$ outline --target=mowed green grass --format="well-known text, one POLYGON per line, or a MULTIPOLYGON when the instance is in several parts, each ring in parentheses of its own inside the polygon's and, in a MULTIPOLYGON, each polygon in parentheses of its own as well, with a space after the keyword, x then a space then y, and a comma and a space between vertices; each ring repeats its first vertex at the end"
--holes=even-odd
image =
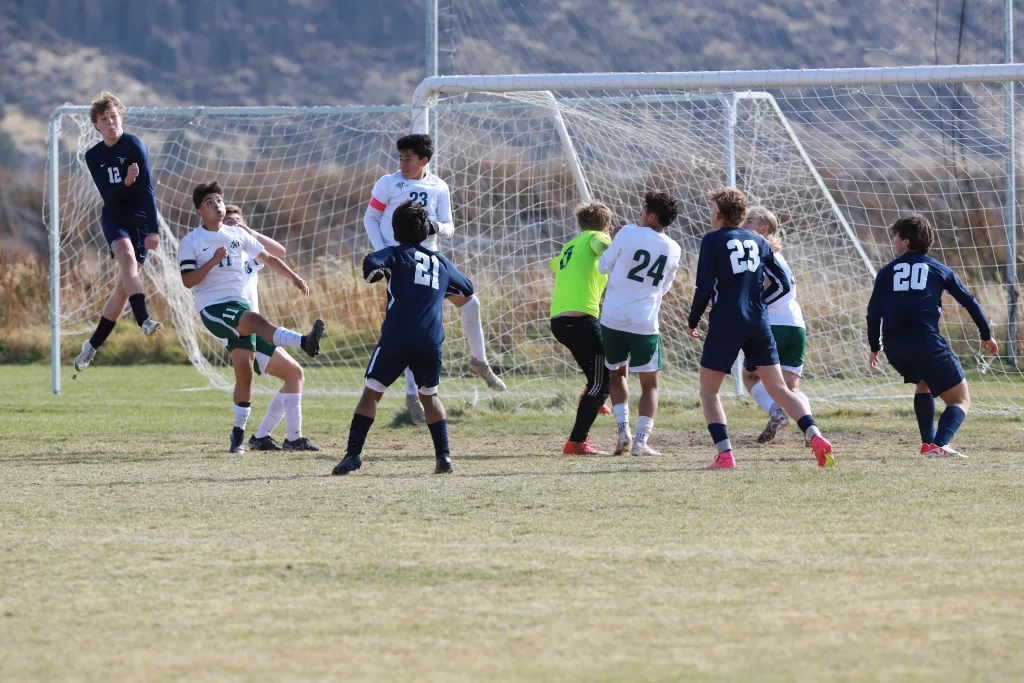
MULTIPOLYGON (((354 398, 307 397, 304 432, 326 447, 325 454, 226 454, 231 402, 225 393, 187 390, 202 383, 190 367, 108 368, 99 364, 51 397, 46 366, 0 368, 0 681, 164 681, 434 680, 438 681, 799 680, 1024 680, 1024 461, 1021 420, 971 415, 954 444, 972 457, 963 462, 920 459, 914 417, 820 411, 819 421, 836 446, 838 467, 821 471, 792 430, 765 448, 753 442, 764 420, 754 409, 729 405, 740 470, 702 471, 713 456, 699 411, 686 403, 659 414, 653 443, 665 453, 657 458, 559 456, 572 414, 459 410, 450 426, 456 474, 434 477, 429 437, 423 428, 389 426, 401 397, 388 396, 368 443, 363 470, 344 479, 327 476, 344 449, 354 398)), ((610 447, 615 427, 603 416, 593 432, 597 445, 610 447)), ((268 397, 258 396, 250 428, 258 424, 268 397)))

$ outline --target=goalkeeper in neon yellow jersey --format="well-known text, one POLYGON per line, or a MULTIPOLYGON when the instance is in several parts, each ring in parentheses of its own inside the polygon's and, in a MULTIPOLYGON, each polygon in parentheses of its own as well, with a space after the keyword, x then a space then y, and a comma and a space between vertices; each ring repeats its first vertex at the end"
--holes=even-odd
POLYGON ((556 279, 551 304, 551 327, 554 337, 570 351, 587 377, 587 386, 578 406, 575 424, 563 451, 567 455, 603 454, 588 443, 589 431, 609 395, 609 370, 605 367, 602 341, 599 323, 600 303, 608 278, 598 271, 598 261, 611 242, 608 232, 611 220, 611 213, 608 207, 598 201, 580 205, 574 213, 582 233, 566 244, 550 265, 556 279))

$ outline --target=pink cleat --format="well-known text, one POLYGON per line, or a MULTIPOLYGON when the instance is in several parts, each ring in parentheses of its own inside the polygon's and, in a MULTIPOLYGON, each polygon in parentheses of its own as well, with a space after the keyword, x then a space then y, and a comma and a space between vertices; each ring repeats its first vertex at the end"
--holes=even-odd
POLYGON ((705 468, 707 469, 731 469, 736 467, 734 456, 731 451, 724 451, 726 452, 719 453, 714 462, 710 465, 705 468))
POLYGON ((574 442, 570 440, 567 441, 563 450, 563 455, 607 455, 607 453, 599 450, 590 445, 589 441, 579 442, 574 442))
POLYGON ((811 440, 809 445, 814 453, 819 467, 833 467, 835 463, 832 453, 832 446, 829 441, 819 434, 816 434, 811 440))

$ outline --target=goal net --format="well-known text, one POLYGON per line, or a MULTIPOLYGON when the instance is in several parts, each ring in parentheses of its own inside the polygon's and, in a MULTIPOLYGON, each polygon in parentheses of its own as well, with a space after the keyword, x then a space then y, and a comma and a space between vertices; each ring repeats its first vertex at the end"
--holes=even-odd
MULTIPOLYGON (((683 338, 699 242, 708 225, 707 191, 730 181, 779 216, 784 233, 783 252, 793 268, 809 332, 803 389, 812 399, 846 407, 905 405, 908 389, 890 368, 868 372, 865 313, 875 270, 892 258, 888 224, 911 210, 927 215, 939 233, 932 255, 950 265, 979 298, 1005 351, 1015 310, 1010 291, 1022 258, 1009 244, 1004 133, 1004 82, 991 75, 982 83, 964 66, 968 79, 886 85, 831 83, 818 74, 814 83, 754 88, 729 74, 701 74, 697 86, 619 75, 508 77, 446 77, 424 81, 411 108, 176 113, 130 111, 125 126, 148 144, 168 235, 147 274, 169 303, 171 320, 194 364, 217 386, 230 386, 230 372, 219 344, 199 325, 173 259, 174 243, 195 223, 189 191, 200 180, 219 177, 230 201, 242 205, 251 226, 281 241, 315 293, 304 301, 272 273, 260 277, 260 304, 271 319, 301 330, 317 315, 326 319, 330 338, 321 357, 306 364, 310 392, 356 393, 383 314, 382 291, 361 283, 357 268, 369 245, 360 220, 375 178, 394 169, 394 140, 412 127, 437 136, 434 170, 451 186, 457 233, 442 249, 475 282, 481 302, 490 361, 510 387, 503 406, 573 401, 584 382, 572 359, 550 334, 548 310, 553 279, 547 263, 577 231, 572 210, 586 196, 607 203, 619 224, 636 221, 643 192, 663 188, 681 200, 681 216, 668 232, 683 247, 683 264, 662 311, 665 396, 695 396, 700 346, 683 338)), ((99 201, 81 155, 98 137, 81 112, 62 116, 68 153, 61 155, 62 329, 79 335, 91 328, 107 293, 109 264, 98 228, 99 201)), ((971 319, 947 297, 941 324, 971 380, 976 408, 1004 411, 1024 409, 1024 381, 1014 365, 982 355, 971 319)), ((487 390, 464 374, 468 348, 454 307, 446 307, 445 393, 471 397, 487 390)))

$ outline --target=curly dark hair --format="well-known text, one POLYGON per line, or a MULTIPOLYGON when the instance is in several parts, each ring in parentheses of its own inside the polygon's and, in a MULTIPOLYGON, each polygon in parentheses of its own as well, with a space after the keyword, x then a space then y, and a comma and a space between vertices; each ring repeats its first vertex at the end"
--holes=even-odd
POLYGON ((648 191, 644 197, 644 209, 645 213, 651 213, 655 214, 661 227, 663 228, 667 227, 675 220, 678 215, 678 209, 677 200, 666 193, 662 192, 648 191))
POLYGON ((429 236, 429 216, 425 208, 413 199, 402 202, 396 209, 392 218, 392 225, 395 238, 400 244, 419 244, 429 236))
POLYGON ((223 196, 223 191, 218 181, 215 180, 210 182, 201 184, 195 187, 192 194, 193 202, 196 209, 200 207, 204 199, 211 194, 219 194, 223 196))
POLYGON ((423 134, 409 134, 398 139, 396 145, 397 151, 401 152, 407 150, 411 151, 419 157, 428 159, 432 158, 434 151, 432 139, 429 135, 423 134))
POLYGON ((891 232, 901 238, 910 240, 908 248, 910 252, 925 254, 929 251, 934 241, 934 230, 929 221, 923 216, 919 214, 912 214, 894 221, 891 227, 891 232))
POLYGON ((722 187, 709 194, 708 199, 716 205, 727 226, 739 226, 743 223, 746 216, 748 203, 745 196, 739 189, 728 187, 722 187))

